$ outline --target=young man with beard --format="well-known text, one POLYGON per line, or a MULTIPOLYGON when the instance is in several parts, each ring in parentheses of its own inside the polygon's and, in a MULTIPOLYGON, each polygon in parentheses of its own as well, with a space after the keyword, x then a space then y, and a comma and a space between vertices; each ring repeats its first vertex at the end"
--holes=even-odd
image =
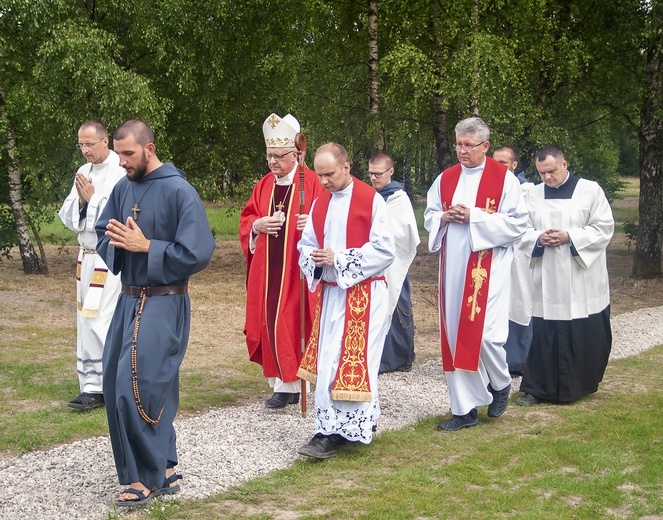
POLYGON ((176 438, 173 422, 179 403, 179 369, 187 347, 190 323, 189 277, 207 266, 216 247, 202 203, 196 191, 186 180, 183 172, 170 163, 162 163, 155 154, 154 134, 144 121, 132 119, 119 126, 114 135, 114 146, 127 177, 117 183, 96 226, 98 238, 97 250, 113 273, 121 272, 122 289, 107 337, 103 360, 104 372, 104 394, 115 463, 120 483, 129 485, 114 502, 121 507, 143 505, 159 494, 169 494, 180 490, 174 468, 177 463, 176 438))

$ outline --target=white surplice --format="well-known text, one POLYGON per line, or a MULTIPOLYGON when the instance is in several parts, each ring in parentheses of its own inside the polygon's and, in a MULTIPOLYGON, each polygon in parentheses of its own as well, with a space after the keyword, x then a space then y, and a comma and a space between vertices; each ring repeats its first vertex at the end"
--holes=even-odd
MULTIPOLYGON (((97 241, 95 225, 116 183, 127 174, 119 164, 119 156, 113 151, 109 151, 109 156, 100 164, 88 163, 80 167, 77 173, 84 175, 90 180, 95 191, 87 205, 84 215, 82 215, 75 183, 59 211, 60 218, 65 226, 78 234, 78 242, 81 247, 79 258, 81 262, 81 279, 77 289, 79 305, 84 308, 95 269, 107 269, 106 264, 95 252, 97 241)), ((81 310, 77 309, 77 368, 80 390, 87 393, 102 393, 102 356, 105 339, 115 308, 121 285, 120 278, 108 271, 102 291, 95 305, 96 317, 85 317, 81 310)))
POLYGON ((579 178, 571 199, 545 199, 544 184, 540 184, 530 189, 526 195, 526 203, 529 214, 529 227, 521 243, 521 250, 530 257, 539 235, 549 229, 562 229, 568 232, 578 256, 573 256, 569 244, 564 244, 558 247, 546 247, 543 256, 531 258, 530 266, 533 270, 533 315, 548 320, 572 320, 599 313, 609 305, 610 300, 606 254, 606 249, 614 232, 614 221, 609 203, 601 187, 595 182, 579 178))
POLYGON ((390 307, 390 315, 395 310, 405 278, 416 254, 420 239, 415 215, 409 198, 405 190, 397 190, 386 200, 390 226, 393 235, 395 250, 395 259, 385 274, 388 284, 390 307))
POLYGON ((477 167, 467 169, 464 165, 452 200, 452 206, 461 203, 470 208, 470 223, 442 223, 443 211, 440 190, 440 180, 444 172, 437 177, 427 194, 427 207, 424 214, 424 224, 429 233, 429 248, 431 252, 439 251, 446 234, 444 257, 444 309, 438 309, 444 315, 448 340, 452 354, 455 350, 467 264, 471 252, 493 248, 490 278, 478 371, 455 370, 445 372, 453 415, 465 415, 475 407, 489 405, 493 398, 487 387, 489 383, 496 392, 505 388, 511 383, 503 345, 508 335, 508 320, 510 273, 513 255, 512 244, 525 232, 527 224, 527 214, 519 183, 515 176, 506 174, 498 211, 490 214, 475 206, 477 193, 485 163, 477 167))
POLYGON ((346 228, 352 192, 354 185, 354 180, 345 189, 332 193, 324 225, 324 247, 332 249, 335 253, 334 265, 323 267, 321 278, 315 278, 315 265, 310 256, 312 250, 320 248, 313 226, 313 220, 309 218, 298 245, 300 253, 300 265, 307 279, 310 291, 314 291, 320 281, 335 282, 335 286, 324 286, 320 322, 317 380, 315 391, 315 432, 327 435, 338 434, 351 441, 359 441, 365 444, 370 443, 380 412, 378 396, 378 373, 385 337, 388 330, 390 313, 388 291, 385 281, 371 281, 371 295, 367 355, 370 386, 372 398, 370 402, 356 402, 331 400, 331 388, 339 365, 345 320, 346 290, 360 282, 372 277, 382 276, 394 257, 394 245, 387 219, 386 205, 381 196, 375 193, 372 209, 372 223, 368 242, 360 248, 346 248, 346 228))
MULTIPOLYGON (((514 255, 511 270, 509 313, 509 319, 514 322, 522 326, 529 326, 532 314, 532 272, 530 268, 530 256, 525 253, 519 245, 524 238, 524 235, 514 243, 514 255)), ((535 185, 530 182, 520 184, 523 193, 523 197, 526 197, 527 191, 535 185)))

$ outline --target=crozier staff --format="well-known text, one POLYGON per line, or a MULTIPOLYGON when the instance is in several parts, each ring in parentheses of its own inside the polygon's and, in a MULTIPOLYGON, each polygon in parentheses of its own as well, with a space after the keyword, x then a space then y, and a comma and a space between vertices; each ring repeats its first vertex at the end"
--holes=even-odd
MULTIPOLYGON (((300 284, 300 272, 298 264, 297 242, 306 222, 312 201, 324 191, 314 171, 303 167, 303 182, 297 171, 297 152, 295 138, 300 131, 300 124, 290 113, 282 118, 272 113, 262 124, 266 148, 266 158, 271 171, 258 182, 240 216, 239 231, 240 241, 247 265, 247 294, 244 332, 250 360, 260 365, 274 394, 264 403, 267 409, 280 409, 299 402, 301 383, 297 375, 297 370, 302 357, 301 347, 300 284), (303 210, 297 206, 298 194, 302 188, 307 193, 303 210)), ((311 330, 311 307, 307 297, 303 317, 306 336, 311 330)))

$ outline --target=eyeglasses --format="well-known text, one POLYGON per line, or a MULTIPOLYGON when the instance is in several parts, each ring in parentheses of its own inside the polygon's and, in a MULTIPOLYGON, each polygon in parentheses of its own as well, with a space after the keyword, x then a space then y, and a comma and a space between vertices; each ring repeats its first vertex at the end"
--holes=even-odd
POLYGON ((270 160, 275 160, 278 162, 282 161, 286 156, 292 153, 296 153, 296 150, 292 150, 283 154, 273 154, 267 153, 265 156, 268 162, 272 161, 270 160))
POLYGON ((378 179, 384 174, 393 168, 391 167, 390 167, 380 172, 367 172, 368 177, 374 177, 377 179, 378 179))
POLYGON ((76 148, 80 150, 81 149, 88 149, 105 139, 105 137, 104 137, 93 143, 78 143, 76 144, 76 148))
POLYGON ((486 142, 487 141, 483 141, 479 143, 474 145, 466 145, 455 143, 454 148, 457 152, 460 151, 465 150, 469 152, 470 151, 478 147, 486 142))

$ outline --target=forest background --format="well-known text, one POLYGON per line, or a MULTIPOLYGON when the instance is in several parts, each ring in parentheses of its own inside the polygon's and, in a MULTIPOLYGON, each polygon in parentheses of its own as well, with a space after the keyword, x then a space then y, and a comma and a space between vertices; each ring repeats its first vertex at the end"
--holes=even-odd
POLYGON ((564 150, 573 173, 598 181, 611 199, 619 189, 619 175, 640 176, 639 222, 627 223, 636 242, 633 277, 660 277, 663 234, 663 0, 362 0, 199 0, 0 0, 0 168, 8 174, 0 176, 0 255, 7 256, 17 244, 25 273, 44 273, 44 256, 37 253, 39 227, 49 222, 71 186, 74 173, 83 160, 75 147, 77 127, 88 118, 102 120, 111 130, 132 116, 144 119, 155 129, 159 157, 180 166, 205 200, 217 203, 242 204, 257 178, 267 171, 261 127, 269 113, 292 113, 300 121, 311 151, 330 139, 342 143, 351 154, 353 173, 364 178, 368 157, 384 150, 396 160, 396 179, 403 181, 411 196, 422 196, 440 170, 456 161, 451 149, 457 120, 479 114, 492 127, 491 146, 510 145, 516 150, 527 175, 534 180, 533 152, 542 145, 555 144, 564 150))

